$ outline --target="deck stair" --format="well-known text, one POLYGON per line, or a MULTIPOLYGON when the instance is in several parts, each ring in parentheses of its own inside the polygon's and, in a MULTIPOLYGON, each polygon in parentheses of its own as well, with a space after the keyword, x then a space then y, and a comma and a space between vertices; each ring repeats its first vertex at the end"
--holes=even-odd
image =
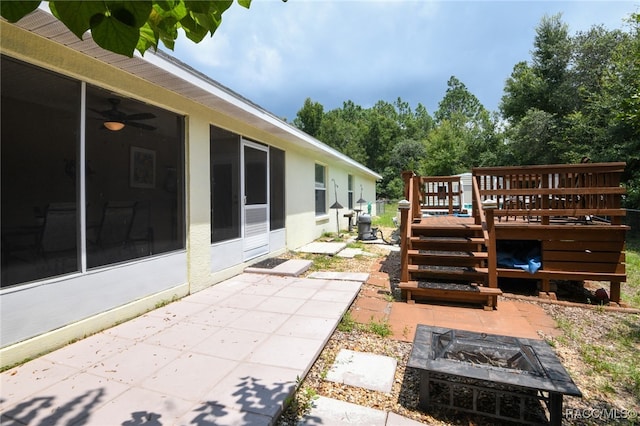
POLYGON ((481 226, 465 224, 433 225, 429 217, 412 223, 407 253, 408 261, 408 281, 400 283, 399 287, 409 303, 416 298, 430 300, 482 303, 486 309, 493 309, 497 302, 497 296, 502 293, 499 289, 487 287, 487 253, 484 247, 484 240, 481 226))
POLYGON ((460 178, 455 176, 418 177, 411 171, 403 171, 404 197, 399 203, 401 230, 401 274, 399 287, 409 303, 414 297, 439 300, 483 303, 487 309, 495 308, 500 290, 498 284, 500 278, 538 282, 540 297, 555 298, 551 283, 562 285, 564 281, 609 281, 608 303, 620 304, 620 285, 627 280, 625 246, 626 234, 629 229, 624 220, 627 211, 621 206, 625 190, 621 183, 626 164, 622 162, 477 168, 472 169, 470 215, 457 213, 455 208, 460 202, 460 178), (524 270, 519 267, 523 259, 536 262, 536 268, 524 270), (449 214, 429 216, 429 209, 441 210, 446 203, 449 214), (529 248, 521 252, 518 247, 529 248))

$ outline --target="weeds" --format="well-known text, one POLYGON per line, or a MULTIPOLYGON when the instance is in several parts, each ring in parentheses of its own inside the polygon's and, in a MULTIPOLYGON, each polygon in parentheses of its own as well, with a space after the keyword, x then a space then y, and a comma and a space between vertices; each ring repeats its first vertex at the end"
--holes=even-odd
POLYGON ((343 316, 337 328, 339 331, 346 332, 350 332, 354 331, 357 327, 357 323, 356 322, 353 318, 350 311, 347 311, 343 316))
POLYGON ((396 300, 393 294, 391 293, 386 293, 384 297, 385 301, 389 302, 390 303, 395 301, 396 300))
POLYGON ((310 412, 313 405, 313 401, 317 399, 319 396, 316 390, 307 386, 303 389, 299 389, 303 380, 298 376, 296 379, 296 387, 297 391, 285 398, 284 404, 296 413, 301 417, 310 412))
POLYGON ((370 321, 367 326, 368 331, 381 337, 389 337, 392 333, 390 326, 386 320, 376 321, 372 317, 370 321))

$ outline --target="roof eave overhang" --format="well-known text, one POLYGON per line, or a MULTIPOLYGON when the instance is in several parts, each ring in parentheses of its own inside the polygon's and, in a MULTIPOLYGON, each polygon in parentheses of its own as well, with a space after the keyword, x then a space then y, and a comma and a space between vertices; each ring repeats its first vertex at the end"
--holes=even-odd
POLYGON ((144 56, 137 54, 131 58, 106 51, 95 44, 88 33, 81 41, 45 9, 38 9, 14 25, 34 33, 112 66, 176 93, 209 109, 225 114, 282 140, 331 158, 377 180, 382 178, 379 174, 300 130, 259 106, 164 52, 146 52, 144 56))

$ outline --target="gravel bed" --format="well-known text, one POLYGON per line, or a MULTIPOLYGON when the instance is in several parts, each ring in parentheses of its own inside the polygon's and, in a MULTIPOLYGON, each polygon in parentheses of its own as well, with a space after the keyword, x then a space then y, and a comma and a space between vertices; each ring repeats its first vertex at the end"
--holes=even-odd
MULTIPOLYGON (((302 416, 309 411, 314 396, 323 396, 394 413, 430 425, 475 425, 479 426, 517 424, 512 422, 503 422, 485 417, 446 410, 432 410, 428 414, 418 409, 419 375, 416 370, 406 366, 413 344, 382 337, 356 327, 353 331, 335 331, 307 376, 300 381, 297 393, 277 422, 277 426, 296 426, 302 416), (378 392, 324 380, 340 349, 346 349, 393 357, 398 361, 394 384, 391 393, 378 392)), ((534 301, 524 301, 542 306, 549 315, 557 321, 564 333, 558 337, 539 335, 551 344, 574 381, 583 394, 583 398, 565 397, 563 412, 601 414, 611 410, 640 412, 640 392, 629 385, 630 380, 620 383, 604 372, 595 371, 591 364, 586 362, 583 356, 585 346, 600 346, 611 359, 624 355, 632 357, 640 352, 640 315, 557 305, 534 301), (622 349, 606 346, 611 335, 620 332, 629 333, 633 347, 624 349, 625 353, 615 353, 622 349)), ((365 250, 378 256, 359 256, 354 259, 340 260, 332 264, 333 270, 360 272, 369 272, 372 264, 382 258, 382 272, 388 272, 393 290, 399 281, 400 269, 400 258, 398 253, 374 246, 366 246, 365 250)), ((640 424, 640 419, 596 417, 587 418, 565 417, 562 425, 640 424)))

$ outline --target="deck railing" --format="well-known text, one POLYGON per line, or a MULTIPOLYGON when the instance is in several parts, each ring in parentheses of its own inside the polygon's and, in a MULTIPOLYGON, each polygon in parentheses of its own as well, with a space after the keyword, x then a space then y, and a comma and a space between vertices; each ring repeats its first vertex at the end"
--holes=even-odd
POLYGON ((473 191, 473 213, 477 224, 480 224, 482 227, 484 242, 487 252, 488 286, 492 288, 498 288, 498 283, 496 271, 497 267, 497 256, 495 232, 494 213, 494 206, 490 205, 485 209, 481 198, 477 179, 472 179, 473 191))
POLYGON ((419 200, 419 194, 415 185, 416 177, 412 171, 406 171, 401 174, 404 182, 404 197, 408 202, 408 208, 401 208, 400 238, 401 258, 401 273, 400 282, 407 282, 409 278, 408 267, 408 252, 410 243, 411 231, 411 224, 414 219, 421 216, 419 200))
POLYGON ((455 210, 462 210, 462 188, 460 176, 443 176, 427 177, 423 176, 418 178, 420 194, 420 200, 421 208, 427 210, 440 210, 445 211, 449 214, 453 214, 455 210))
POLYGON ((554 218, 575 219, 597 217, 607 218, 613 224, 621 224, 626 212, 622 207, 622 196, 626 190, 620 186, 621 178, 625 165, 624 161, 614 163, 597 163, 533 166, 474 168, 472 172, 477 183, 481 202, 490 199, 497 203, 497 209, 493 212, 497 218, 523 217, 527 219, 539 218, 541 224, 547 224, 554 218))

